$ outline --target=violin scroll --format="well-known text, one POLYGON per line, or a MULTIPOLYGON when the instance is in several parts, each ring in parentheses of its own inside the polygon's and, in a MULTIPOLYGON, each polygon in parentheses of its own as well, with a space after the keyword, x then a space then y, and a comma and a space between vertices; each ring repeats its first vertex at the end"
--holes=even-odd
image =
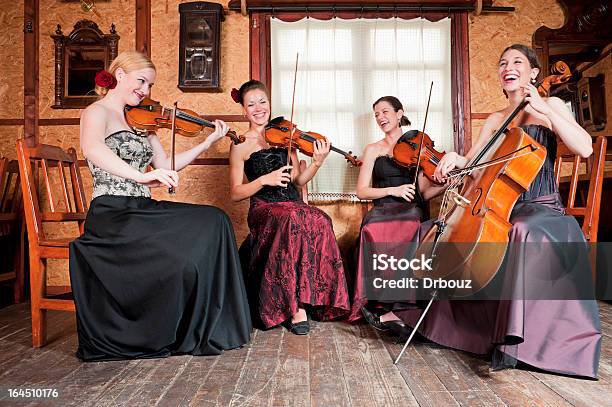
POLYGON ((359 167, 363 164, 362 161, 357 158, 357 156, 352 153, 353 152, 349 150, 346 155, 345 158, 352 166, 359 167))

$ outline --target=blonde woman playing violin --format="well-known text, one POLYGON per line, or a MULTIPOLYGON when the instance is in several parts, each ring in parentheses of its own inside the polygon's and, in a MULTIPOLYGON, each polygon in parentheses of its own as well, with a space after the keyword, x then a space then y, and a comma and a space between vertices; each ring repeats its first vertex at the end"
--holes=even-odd
MULTIPOLYGON (((152 200, 150 187, 178 186, 178 172, 169 170, 169 162, 156 135, 135 134, 127 125, 123 114, 125 105, 136 105, 148 95, 157 73, 149 57, 134 51, 120 53, 98 81, 98 93, 105 96, 84 110, 81 119, 81 148, 93 175, 93 197, 86 220, 84 234, 70 245, 70 274, 77 314, 78 344, 77 356, 86 361, 163 357, 175 354, 214 355, 249 343, 251 328, 247 301, 232 224, 226 214, 216 207, 152 200), (149 163, 156 169, 145 173, 149 163)), ((177 169, 184 167, 212 143, 227 133, 227 126, 218 122, 216 131, 203 143, 177 156, 177 169)))

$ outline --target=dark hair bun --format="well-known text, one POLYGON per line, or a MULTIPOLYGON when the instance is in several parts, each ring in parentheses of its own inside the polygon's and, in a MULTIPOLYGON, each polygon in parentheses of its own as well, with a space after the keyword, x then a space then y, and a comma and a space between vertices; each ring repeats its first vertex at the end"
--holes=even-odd
POLYGON ((410 120, 405 115, 401 117, 400 122, 400 126, 410 126, 411 124, 410 120))

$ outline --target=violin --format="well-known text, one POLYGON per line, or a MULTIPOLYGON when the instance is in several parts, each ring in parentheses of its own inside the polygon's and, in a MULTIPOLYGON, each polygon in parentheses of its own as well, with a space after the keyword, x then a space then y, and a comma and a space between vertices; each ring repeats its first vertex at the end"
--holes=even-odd
MULTIPOLYGON (((431 181, 437 184, 439 182, 434 179, 433 175, 438 164, 445 154, 435 149, 433 140, 425 133, 414 130, 410 130, 403 134, 397 142, 393 150, 393 157, 396 163, 405 167, 419 166, 423 170, 423 174, 431 181)), ((553 69, 560 74, 547 76, 539 85, 538 88, 540 95, 544 97, 549 95, 551 86, 566 82, 571 76, 569 69, 563 62, 553 69)), ((509 129, 518 127, 514 120, 508 126, 509 129)), ((452 171, 451 175, 459 172, 457 171, 452 171)))
POLYGON ((434 142, 426 133, 415 130, 409 130, 399 138, 393 150, 393 157, 395 162, 400 165, 406 167, 418 166, 423 170, 423 174, 432 182, 439 183, 434 179, 433 175, 438 164, 446 152, 440 152, 434 148, 434 142))
MULTIPOLYGON (((506 119, 483 147, 463 169, 456 169, 451 176, 451 182, 443 197, 440 213, 433 226, 424 236, 414 257, 422 255, 433 258, 433 271, 414 273, 417 278, 428 277, 449 280, 472 280, 471 288, 461 288, 454 291, 456 296, 470 295, 485 287, 495 276, 500 269, 506 254, 510 230, 512 225, 509 221, 514 206, 521 194, 527 190, 540 171, 547 156, 546 149, 518 127, 511 128, 511 124, 519 113, 528 105, 524 99, 506 119)), ((552 85, 563 83, 570 79, 571 73, 567 65, 559 60, 553 68, 558 74, 547 77, 537 86, 540 95, 547 96, 552 85)))
MULTIPOLYGON (((272 146, 278 147, 293 148, 312 158, 314 151, 314 142, 317 140, 327 140, 323 135, 313 132, 305 132, 297 128, 296 125, 280 116, 270 121, 265 129, 265 140, 272 146)), ((332 146, 331 145, 330 150, 342 155, 352 166, 361 166, 362 162, 353 155, 351 151, 345 152, 332 146)))
MULTIPOLYGON (((146 97, 138 106, 125 106, 125 112, 126 120, 129 126, 139 130, 153 131, 162 128, 172 129, 173 114, 175 109, 171 108, 165 107, 158 102, 146 97)), ((215 124, 209 121, 203 119, 196 113, 190 110, 184 109, 176 109, 176 116, 175 121, 176 133, 188 137, 193 137, 200 133, 204 127, 215 129, 215 124)), ((238 136, 235 131, 231 130, 226 134, 236 145, 244 141, 244 136, 238 136)))

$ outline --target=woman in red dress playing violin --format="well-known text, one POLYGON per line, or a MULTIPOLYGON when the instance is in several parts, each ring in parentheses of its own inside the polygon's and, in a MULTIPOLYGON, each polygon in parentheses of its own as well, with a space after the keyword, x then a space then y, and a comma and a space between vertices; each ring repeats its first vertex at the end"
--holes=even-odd
MULTIPOLYGON (((451 169, 465 167, 487 142, 495 131, 524 99, 528 104, 515 120, 522 129, 546 149, 546 159, 541 169, 527 191, 520 196, 510 216, 509 245, 502 273, 497 274, 502 288, 501 301, 458 300, 435 301, 419 330, 424 336, 440 344, 473 353, 493 355, 492 368, 497 369, 515 366, 522 363, 557 373, 596 378, 600 351, 601 331, 597 304, 593 297, 592 281, 584 236, 574 217, 565 216, 554 175, 554 166, 558 137, 572 152, 587 158, 592 152, 591 136, 578 125, 562 101, 556 97, 542 98, 534 85, 541 69, 535 52, 527 46, 516 44, 504 49, 498 64, 498 76, 502 89, 508 100, 508 106, 490 115, 485 122, 478 140, 465 157, 452 153, 445 154, 437 167, 434 177, 442 182, 451 169)), ((406 311, 399 314, 406 323, 414 324, 419 316, 413 311, 406 311)))
MULTIPOLYGON (((365 149, 359 174, 356 191, 359 198, 373 200, 374 206, 363 219, 360 232, 357 266, 349 322, 355 322, 365 316, 367 321, 376 328, 383 331, 390 330, 402 335, 409 332, 400 319, 393 311, 415 306, 406 302, 388 302, 368 300, 365 284, 371 284, 372 277, 379 277, 378 273, 374 276, 367 276, 372 256, 366 254, 376 253, 403 257, 417 241, 421 222, 426 216, 425 201, 441 189, 426 178, 420 170, 417 176, 415 166, 407 167, 398 163, 393 156, 394 148, 402 136, 402 126, 409 126, 410 122, 404 114, 402 103, 395 96, 383 96, 373 103, 374 117, 384 135, 382 139, 367 145, 365 149)), ((403 136, 409 140, 416 135, 417 131, 412 129, 403 136)))
POLYGON ((343 265, 330 218, 322 211, 304 203, 297 189, 312 179, 330 151, 329 141, 317 140, 314 144, 313 162, 307 168, 300 169, 296 149, 291 149, 289 166, 287 148, 270 147, 265 135, 271 112, 267 88, 262 82, 251 80, 232 92, 233 99, 242 105, 250 124, 243 143, 232 146, 230 154, 230 178, 231 198, 235 201, 250 198, 248 221, 250 233, 241 250, 245 258, 243 264, 253 319, 269 329, 282 323, 294 334, 303 335, 309 332, 308 313, 318 319, 333 319, 344 315, 348 311, 349 303, 343 265))

